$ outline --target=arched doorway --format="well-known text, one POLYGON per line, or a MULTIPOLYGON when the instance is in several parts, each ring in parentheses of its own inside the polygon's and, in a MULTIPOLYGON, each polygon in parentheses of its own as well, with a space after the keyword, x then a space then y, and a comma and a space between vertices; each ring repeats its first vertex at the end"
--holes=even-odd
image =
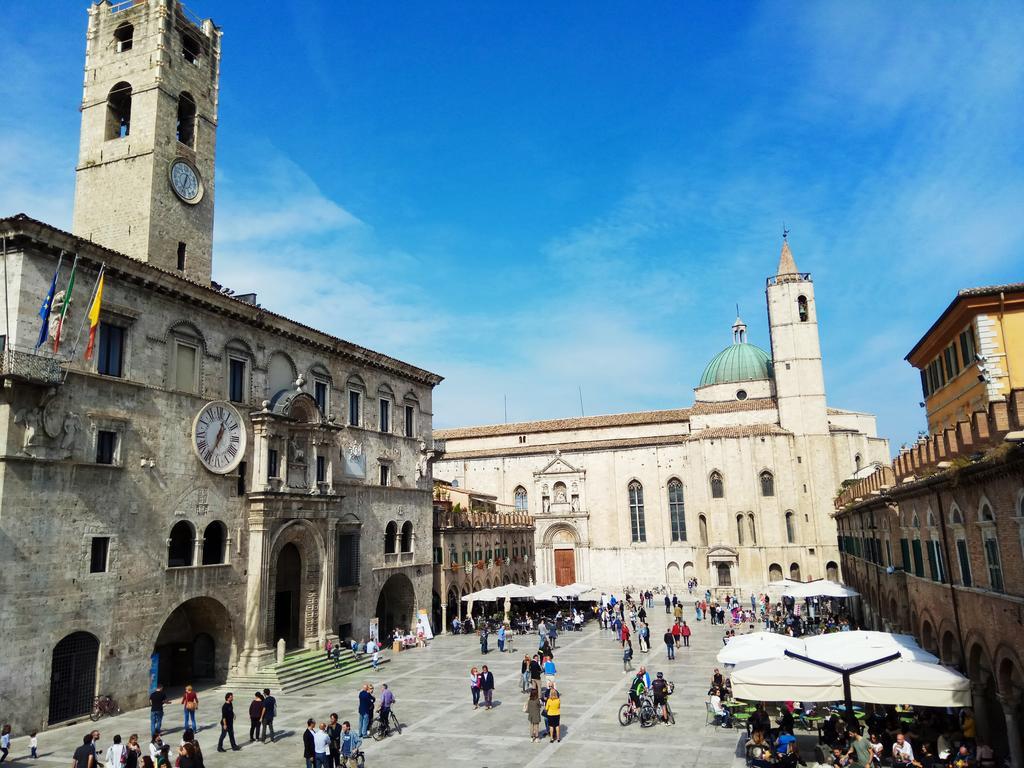
POLYGON ((446 612, 449 625, 455 618, 460 617, 460 596, 458 590, 454 586, 448 595, 446 612))
POLYGON ((801 581, 800 568, 799 563, 793 562, 790 567, 790 579, 797 581, 801 581))
POLYGON ((396 628, 408 630, 416 626, 415 613, 415 593, 413 585, 409 578, 403 574, 393 574, 384 584, 380 592, 377 603, 377 616, 382 639, 396 628))
POLYGON ((684 563, 683 570, 683 576, 686 582, 688 582, 695 577, 695 568, 693 563, 688 561, 689 562, 684 563))
POLYGON ((283 638, 288 648, 298 647, 300 639, 300 609, 302 560, 298 549, 294 543, 289 542, 282 547, 278 557, 275 584, 274 619, 273 641, 283 638))
POLYGON ((76 632, 63 638, 53 649, 51 665, 51 678, 48 722, 52 724, 91 712, 96 690, 96 685, 99 642, 95 636, 85 632, 76 632))
POLYGON ((677 584, 680 580, 680 569, 678 563, 674 562, 669 562, 666 567, 666 580, 668 584, 677 584))
POLYGON ((833 561, 829 561, 826 565, 826 578, 831 581, 839 581, 839 567, 837 563, 833 561))
POLYGON ((212 597, 197 597, 183 603, 173 610, 165 621, 154 643, 154 653, 158 659, 158 680, 168 686, 189 684, 199 681, 223 682, 226 678, 235 646, 231 617, 222 603, 212 597))
POLYGON ((560 524, 550 527, 545 536, 545 541, 552 549, 552 574, 554 583, 560 587, 577 582, 576 567, 576 547, 579 541, 578 535, 574 528, 564 524, 560 524))

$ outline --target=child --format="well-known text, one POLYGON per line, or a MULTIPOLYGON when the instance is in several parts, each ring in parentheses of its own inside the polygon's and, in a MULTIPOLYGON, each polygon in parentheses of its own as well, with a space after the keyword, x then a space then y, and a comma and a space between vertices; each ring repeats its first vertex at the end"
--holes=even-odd
POLYGON ((375 649, 372 656, 372 666, 375 672, 378 668, 380 655, 379 650, 375 649))
POLYGON ((9 753, 11 738, 11 726, 8 724, 4 724, 0 733, 0 758, 0 762, 5 761, 9 753))
POLYGON ((33 730, 30 734, 30 744, 31 756, 34 760, 38 758, 37 750, 38 746, 37 731, 33 730))
POLYGON ((631 660, 633 655, 633 650, 631 644, 627 644, 623 652, 623 659, 624 671, 628 670, 632 668, 631 664, 631 660))

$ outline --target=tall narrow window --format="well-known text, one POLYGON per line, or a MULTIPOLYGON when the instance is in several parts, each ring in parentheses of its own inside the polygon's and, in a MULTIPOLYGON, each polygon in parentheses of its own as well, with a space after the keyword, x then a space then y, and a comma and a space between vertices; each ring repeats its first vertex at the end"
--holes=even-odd
POLYGON ((390 408, 391 404, 389 400, 382 398, 379 401, 379 430, 383 433, 390 433, 390 408))
POLYGON ((322 414, 327 415, 328 409, 328 384, 325 380, 316 379, 314 382, 314 399, 318 407, 322 414))
POLYGON ((806 322, 809 318, 808 300, 804 295, 800 295, 797 300, 799 321, 806 322))
POLYGON ((785 515, 785 522, 787 543, 794 544, 796 539, 795 532, 795 514, 791 511, 787 511, 785 515))
POLYGON ((514 492, 514 502, 516 512, 525 513, 528 511, 528 497, 526 489, 519 485, 514 492))
POLYGON ((918 537, 912 540, 911 545, 913 556, 913 572, 916 577, 924 577, 924 568, 922 546, 921 540, 918 537))
POLYGON ((380 476, 380 485, 385 487, 390 486, 391 472, 390 465, 382 463, 380 466, 379 478, 380 476))
POLYGON ((737 542, 742 547, 745 543, 743 514, 736 515, 737 542))
POLYGON ((196 38, 188 34, 182 34, 181 39, 182 55, 186 62, 193 64, 198 64, 200 53, 200 43, 196 38))
POLYGON ((859 472, 862 467, 862 457, 859 453, 854 456, 855 468, 855 472, 859 472))
POLYGON ((357 427, 361 426, 361 393, 354 390, 349 390, 349 425, 357 427))
POLYGON ((755 546, 757 545, 757 539, 755 522, 754 515, 750 513, 747 518, 750 539, 750 543, 755 546))
POLYGON ((961 584, 966 587, 972 586, 972 578, 970 558, 966 540, 962 538, 956 540, 956 547, 960 570, 961 580, 961 584))
POLYGON ((118 436, 117 432, 108 430, 98 430, 97 434, 96 455, 96 464, 114 465, 116 459, 118 436))
POLYGON ((671 536, 673 542, 687 541, 686 529, 683 484, 678 480, 671 480, 668 485, 668 491, 670 518, 671 536))
POLYGON ((177 248, 177 271, 184 271, 186 266, 186 243, 179 240, 177 248))
POLYGON ((195 149, 196 102, 188 92, 183 92, 178 96, 177 112, 176 135, 178 142, 191 148, 195 149))
POLYGON ((326 457, 322 455, 318 455, 316 458, 316 481, 319 483, 325 483, 327 480, 327 464, 326 457))
POLYGON ((90 573, 102 573, 108 570, 109 537, 93 537, 91 541, 90 566, 90 573))
POLYGON ((724 498, 724 482, 721 473, 716 471, 711 473, 710 478, 710 486, 712 498, 724 498))
POLYGON ((338 587, 347 587, 359 585, 359 535, 352 533, 340 533, 338 537, 337 556, 337 576, 336 583, 338 587))
POLYGON ((384 554, 394 554, 397 552, 398 540, 398 526, 396 522, 392 521, 387 524, 385 532, 384 554))
POLYGON ((107 114, 105 134, 105 138, 109 140, 127 137, 130 132, 132 97, 132 86, 126 82, 119 82, 113 86, 108 93, 107 102, 107 114))
POLYGON ((406 437, 415 437, 415 406, 411 405, 405 405, 404 410, 405 422, 404 426, 405 428, 404 433, 406 437))
POLYGON ((99 330, 100 334, 97 362, 97 372, 102 375, 118 377, 123 377, 123 368, 125 329, 121 327, 105 322, 101 322, 99 330))
POLYGON ((402 525, 401 536, 401 552, 409 553, 413 552, 413 525, 411 521, 407 521, 402 525))
POLYGON ((279 478, 279 454, 277 449, 272 448, 268 450, 268 477, 273 478, 279 478))
POLYGON ((760 474, 761 496, 768 497, 774 496, 774 478, 772 472, 765 470, 760 474))
POLYGON ((631 524, 631 540, 635 543, 646 542, 646 537, 644 511, 643 489, 641 483, 634 481, 629 484, 628 489, 631 524))
POLYGON ((178 342, 175 346, 175 389, 188 392, 196 392, 197 384, 197 348, 189 344, 178 342))
POLYGON ((973 326, 969 325, 965 330, 960 333, 959 338, 961 357, 964 367, 972 365, 975 361, 976 351, 975 346, 973 326))
POLYGON ((241 403, 245 401, 246 363, 244 359, 231 357, 229 360, 229 381, 228 392, 230 401, 241 403))
POLYGON ((987 534, 984 538, 984 548, 989 574, 990 587, 993 591, 1000 592, 1004 592, 1004 586, 1001 567, 1001 563, 998 542, 994 534, 987 534))
POLYGON ((707 547, 709 542, 707 524, 707 520, 705 515, 699 515, 699 528, 700 546, 707 547))

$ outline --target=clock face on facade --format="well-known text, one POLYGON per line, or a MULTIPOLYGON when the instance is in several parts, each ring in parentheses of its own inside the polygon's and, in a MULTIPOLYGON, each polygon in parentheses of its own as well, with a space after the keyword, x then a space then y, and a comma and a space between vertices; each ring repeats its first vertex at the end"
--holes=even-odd
POLYGON ((172 162, 170 168, 170 182, 173 190, 184 202, 194 205, 201 200, 203 192, 203 187, 197 171, 189 162, 179 158, 172 162))
POLYGON ((236 469, 243 458, 246 446, 246 431, 239 413, 232 405, 222 401, 216 401, 205 404, 194 419, 192 433, 192 446, 198 458, 209 471, 219 474, 226 474, 236 469))

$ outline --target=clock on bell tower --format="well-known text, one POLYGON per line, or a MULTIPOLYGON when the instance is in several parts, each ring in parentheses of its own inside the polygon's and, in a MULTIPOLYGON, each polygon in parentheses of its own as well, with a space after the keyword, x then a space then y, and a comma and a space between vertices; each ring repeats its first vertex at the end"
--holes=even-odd
POLYGON ((77 168, 73 226, 74 234, 208 285, 211 277, 214 210, 214 167, 221 39, 221 31, 210 19, 200 20, 178 0, 112 3, 102 0, 89 9, 79 160, 77 168))

